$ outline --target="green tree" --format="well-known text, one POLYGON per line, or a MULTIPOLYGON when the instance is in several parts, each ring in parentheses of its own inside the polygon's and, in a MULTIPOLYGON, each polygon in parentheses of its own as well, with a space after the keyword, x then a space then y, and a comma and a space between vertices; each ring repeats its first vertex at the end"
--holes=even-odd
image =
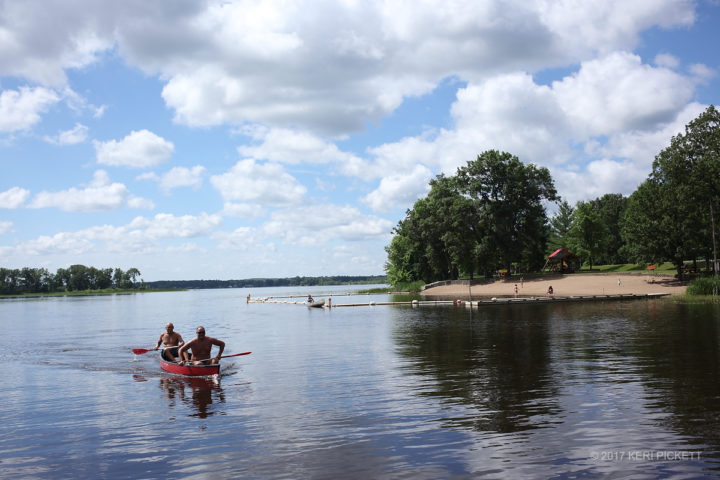
POLYGON ((523 164, 518 158, 508 153, 491 150, 483 153, 475 160, 458 169, 457 177, 460 192, 466 195, 474 201, 477 218, 488 228, 484 230, 484 235, 488 237, 487 250, 497 252, 499 264, 510 270, 513 261, 532 269, 542 267, 547 239, 547 217, 543 202, 559 200, 550 173, 546 168, 523 164))
POLYGON ((596 264, 616 264, 627 263, 627 259, 623 254, 623 242, 621 234, 621 219, 624 211, 627 206, 628 199, 621 194, 606 194, 601 197, 589 202, 598 213, 601 221, 607 228, 607 235, 603 242, 600 250, 596 259, 596 264))
POLYGON ((125 275, 122 269, 118 268, 115 268, 113 272, 113 284, 115 288, 122 288, 125 275))
POLYGON ((566 201, 560 201, 558 204, 558 210, 556 214, 551 217, 549 222, 550 230, 548 241, 549 250, 554 251, 561 248, 568 248, 569 233, 572 226, 572 216, 574 212, 574 208, 566 201))
POLYGON ((648 258, 654 261, 668 260, 673 262, 681 276, 681 268, 687 259, 717 257, 715 229, 720 191, 720 113, 712 106, 686 126, 685 133, 673 137, 669 146, 660 152, 655 158, 652 172, 648 179, 630 198, 628 209, 623 219, 622 234, 629 252, 636 257, 648 258))
POLYGON ((88 273, 88 268, 83 265, 78 264, 74 265, 71 265, 68 270, 69 272, 69 282, 68 289, 72 291, 76 291, 87 290, 90 288, 90 279, 88 273))
POLYGON ((578 202, 573 215, 573 225, 569 233, 569 237, 570 245, 575 254, 588 261, 591 270, 596 258, 599 256, 603 248, 603 243, 609 235, 609 231, 603 222, 600 213, 588 202, 578 202))
POLYGON ((698 255, 710 256, 710 250, 716 266, 714 275, 717 275, 717 216, 720 203, 720 112, 712 105, 686 126, 685 133, 673 137, 670 145, 657 156, 653 165, 653 176, 673 191, 667 195, 675 196, 676 200, 685 204, 688 210, 699 210, 692 213, 692 219, 701 222, 693 226, 695 241, 689 248, 694 259, 698 255))
POLYGON ((126 283, 130 288, 134 288, 136 283, 136 278, 141 275, 140 271, 136 268, 132 267, 125 272, 125 277, 127 281, 127 283, 126 283))

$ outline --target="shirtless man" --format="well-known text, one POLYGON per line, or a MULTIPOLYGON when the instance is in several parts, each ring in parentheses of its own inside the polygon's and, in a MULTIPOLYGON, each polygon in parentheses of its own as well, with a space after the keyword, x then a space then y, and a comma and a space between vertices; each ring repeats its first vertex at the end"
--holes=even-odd
POLYGON ((181 346, 185 343, 181 335, 174 331, 174 326, 171 322, 166 325, 166 332, 160 335, 159 340, 153 350, 158 350, 163 343, 164 348, 161 354, 164 359, 168 361, 177 362, 176 356, 178 353, 179 346, 181 346))
MULTIPOLYGON (((196 330, 197 337, 181 346, 178 353, 182 359, 186 359, 187 355, 186 351, 191 348, 192 354, 190 362, 195 365, 210 363, 211 364, 218 364, 224 350, 225 344, 224 342, 215 338, 205 336, 205 327, 199 326, 196 330), (219 349, 218 353, 215 357, 211 358, 211 350, 213 345, 217 345, 219 349)), ((184 365, 185 361, 181 361, 179 365, 184 365)))

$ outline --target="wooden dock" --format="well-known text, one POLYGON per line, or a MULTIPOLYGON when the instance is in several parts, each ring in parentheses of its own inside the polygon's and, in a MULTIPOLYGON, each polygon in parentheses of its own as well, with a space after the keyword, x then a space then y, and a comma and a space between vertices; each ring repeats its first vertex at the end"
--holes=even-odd
MULTIPOLYGON (((599 295, 587 296, 521 297, 496 297, 472 301, 462 300, 417 300, 398 302, 373 302, 340 304, 332 302, 332 296, 328 296, 324 308, 358 307, 369 306, 406 305, 417 306, 430 306, 451 305, 464 306, 468 308, 479 308, 484 306, 501 305, 517 305, 577 302, 617 301, 647 299, 653 299, 670 296, 666 293, 651 293, 646 294, 599 295)), ((306 301, 283 300, 279 299, 289 297, 258 297, 249 299, 247 303, 268 303, 281 304, 308 305, 306 301)))

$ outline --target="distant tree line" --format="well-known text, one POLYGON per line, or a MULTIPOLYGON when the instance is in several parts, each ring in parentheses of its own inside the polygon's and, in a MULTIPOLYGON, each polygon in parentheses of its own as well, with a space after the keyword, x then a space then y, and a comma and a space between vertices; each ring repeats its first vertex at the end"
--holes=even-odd
POLYGON ((377 276, 334 276, 312 277, 299 276, 286 278, 255 278, 235 280, 169 280, 146 282, 146 286, 153 289, 203 289, 226 288, 245 288, 311 286, 321 286, 355 284, 379 284, 388 282, 386 276, 375 275, 377 276))
POLYGON ((606 264, 673 262, 681 276, 686 261, 705 260, 705 266, 713 266, 717 277, 718 212, 720 205, 720 112, 712 106, 685 127, 685 133, 673 137, 669 146, 656 155, 650 176, 628 197, 618 194, 608 194, 572 206, 557 196, 553 181, 547 169, 524 164, 508 152, 486 151, 450 177, 440 175, 430 181, 430 194, 416 202, 394 229, 392 241, 386 248, 388 259, 385 266, 389 282, 393 284, 418 281, 428 282, 474 275, 490 276, 501 268, 529 272, 542 270, 549 254, 559 248, 566 248, 580 257, 592 269, 593 265, 606 264), (552 201, 558 206, 556 214, 549 219, 545 208, 552 201))
POLYGON ((119 268, 107 268, 99 269, 82 265, 73 265, 68 268, 60 268, 54 274, 43 268, 35 268, 9 269, 0 267, 0 294, 49 293, 53 292, 95 290, 99 290, 115 288, 120 289, 134 289, 143 288, 144 283, 136 280, 142 275, 137 268, 131 268, 125 271, 119 268))

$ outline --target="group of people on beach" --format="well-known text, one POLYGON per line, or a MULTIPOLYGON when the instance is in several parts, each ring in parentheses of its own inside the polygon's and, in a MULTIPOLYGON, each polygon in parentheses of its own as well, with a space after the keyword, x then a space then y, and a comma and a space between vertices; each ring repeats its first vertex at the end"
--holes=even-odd
POLYGON ((171 322, 166 325, 166 331, 160 335, 154 350, 158 350, 162 346, 161 356, 167 361, 177 363, 184 366, 187 362, 193 365, 210 364, 218 364, 225 347, 225 343, 221 340, 212 337, 206 336, 205 328, 202 326, 197 327, 195 338, 185 343, 181 335, 174 331, 174 326, 171 322), (213 345, 218 346, 219 350, 215 357, 211 357, 211 352, 213 345))
MULTIPOLYGON (((554 291, 552 286, 550 285, 547 290, 546 295, 548 297, 553 297, 554 295, 554 291)), ((514 287, 514 294, 515 298, 517 298, 519 293, 517 284, 515 284, 514 287)), ((521 278, 521 286, 522 286, 524 279, 525 278, 521 278)))

